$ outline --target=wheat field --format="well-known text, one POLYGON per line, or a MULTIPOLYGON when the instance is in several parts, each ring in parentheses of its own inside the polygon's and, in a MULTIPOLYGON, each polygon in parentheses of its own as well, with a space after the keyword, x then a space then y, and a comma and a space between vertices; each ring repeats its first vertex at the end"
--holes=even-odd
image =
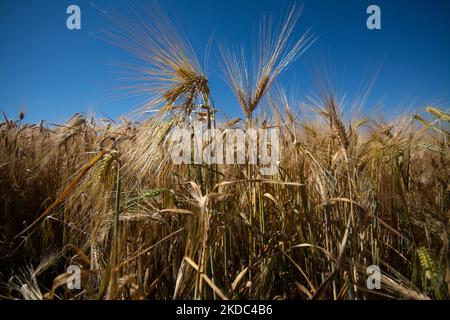
MULTIPOLYGON (((345 115, 348 105, 334 91, 328 81, 309 101, 292 101, 275 80, 314 43, 315 37, 309 32, 297 40, 290 37, 300 15, 300 8, 294 7, 284 15, 278 28, 264 23, 250 58, 239 50, 220 44, 221 69, 242 110, 242 118, 219 120, 221 106, 208 86, 208 79, 192 48, 163 13, 145 18, 148 28, 136 28, 126 19, 115 19, 119 31, 105 34, 109 40, 140 59, 140 65, 126 67, 133 75, 129 90, 149 95, 138 120, 101 119, 82 113, 75 114, 66 124, 54 125, 24 123, 25 113, 10 119, 5 113, 0 128, 0 299, 334 299, 448 299, 450 284, 449 250, 450 214, 450 184, 449 113, 441 106, 426 106, 419 112, 387 120, 381 115, 368 115, 357 111, 345 115), (174 128, 189 125, 200 118, 221 131, 232 128, 248 129, 279 128, 281 157, 275 175, 261 176, 259 164, 174 164, 170 157, 171 144, 168 136, 174 128), (69 290, 66 285, 69 265, 81 266, 82 285, 80 290, 69 290), (378 265, 381 272, 381 289, 369 290, 366 285, 367 266, 378 265)), ((364 99, 355 99, 351 110, 361 110, 364 99)))

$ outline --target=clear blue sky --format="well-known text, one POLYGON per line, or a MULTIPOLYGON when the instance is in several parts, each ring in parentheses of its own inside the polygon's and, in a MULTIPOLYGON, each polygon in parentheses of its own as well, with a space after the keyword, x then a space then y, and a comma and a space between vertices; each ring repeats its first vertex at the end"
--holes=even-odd
MULTIPOLYGON (((363 83, 376 69, 377 63, 384 59, 381 71, 367 105, 367 110, 378 105, 388 112, 397 113, 412 105, 418 107, 427 103, 437 103, 448 109, 450 100, 450 0, 411 1, 401 0, 348 0, 344 1, 320 0, 302 0, 303 12, 295 32, 298 37, 309 27, 319 39, 301 59, 296 61, 279 79, 300 98, 314 91, 314 73, 311 66, 315 63, 327 65, 331 70, 338 88, 349 97, 359 93, 363 83), (366 7, 371 4, 380 5, 382 15, 382 30, 371 31, 366 28, 366 7)), ((25 109, 28 122, 37 122, 44 118, 49 122, 63 122, 75 112, 95 111, 98 116, 101 111, 114 118, 126 113, 137 103, 133 99, 117 100, 114 88, 122 84, 118 79, 116 63, 129 61, 129 55, 99 38, 100 30, 108 27, 109 22, 100 10, 113 9, 126 12, 129 2, 124 0, 0 0, 0 107, 11 117, 16 117, 21 106, 25 109), (82 31, 69 31, 66 27, 66 8, 71 4, 77 4, 82 10, 82 31)), ((167 0, 159 2, 175 14, 200 57, 212 32, 216 41, 232 44, 249 44, 254 37, 253 31, 263 13, 279 14, 282 2, 277 0, 167 0)), ((231 92, 221 78, 217 50, 212 50, 210 82, 217 106, 232 117, 240 113, 231 92)))

